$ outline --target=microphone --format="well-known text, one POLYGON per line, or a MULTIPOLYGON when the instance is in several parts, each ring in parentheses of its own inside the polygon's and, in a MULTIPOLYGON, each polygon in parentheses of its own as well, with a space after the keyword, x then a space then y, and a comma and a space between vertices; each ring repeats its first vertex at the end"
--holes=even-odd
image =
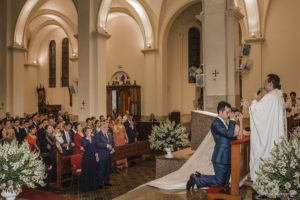
POLYGON ((262 92, 264 88, 260 88, 257 92, 257 96, 258 95, 262 92))

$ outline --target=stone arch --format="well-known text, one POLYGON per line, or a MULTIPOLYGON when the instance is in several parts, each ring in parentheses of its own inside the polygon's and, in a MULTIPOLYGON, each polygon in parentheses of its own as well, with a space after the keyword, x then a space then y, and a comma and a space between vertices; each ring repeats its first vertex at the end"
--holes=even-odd
POLYGON ((37 27, 35 32, 34 33, 32 37, 33 39, 28 47, 28 61, 30 64, 33 60, 37 60, 38 54, 39 54, 39 50, 38 48, 35 52, 32 48, 42 40, 41 38, 37 38, 36 35, 42 30, 46 27, 50 25, 54 25, 62 29, 65 33, 67 37, 70 37, 69 33, 65 30, 63 26, 56 21, 54 20, 49 20, 51 21, 47 21, 41 24, 37 27))
MULTIPOLYGON (((126 3, 132 7, 135 11, 136 12, 139 19, 135 19, 140 21, 142 25, 143 30, 142 31, 144 35, 145 40, 145 44, 147 48, 153 47, 154 43, 153 29, 151 24, 150 19, 146 11, 142 5, 136 0, 126 0, 125 3, 126 3)), ((111 7, 112 0, 103 0, 100 7, 98 14, 97 21, 97 30, 100 32, 106 32, 106 24, 108 15, 110 11, 111 7)))
MULTIPOLYGON (((76 25, 73 24, 70 19, 61 13, 53 10, 49 10, 45 9, 39 11, 28 19, 25 26, 25 31, 23 37, 25 48, 27 45, 26 40, 25 40, 30 23, 39 17, 44 16, 48 17, 49 18, 48 22, 49 21, 53 22, 51 23, 57 25, 62 28, 68 37, 70 41, 70 43, 72 50, 73 53, 77 54, 78 50, 78 46, 77 41, 74 37, 74 36, 76 33, 77 28, 76 25)), ((49 22, 48 25, 50 25, 49 22)), ((38 30, 38 29, 39 28, 35 29, 38 30)))
MULTIPOLYGON (((74 36, 77 32, 77 26, 73 24, 70 19, 61 13, 57 11, 48 9, 44 9, 37 12, 34 16, 30 16, 33 11, 34 10, 41 5, 48 1, 49 0, 27 0, 22 9, 18 17, 16 24, 14 35, 14 45, 21 47, 25 46, 27 45, 25 39, 25 37, 28 26, 33 19, 39 16, 49 14, 56 16, 66 23, 72 29, 73 33, 74 36)), ((71 45, 73 45, 72 49, 77 53, 78 49, 77 44, 74 38, 72 37, 68 38, 71 40, 71 45)), ((77 8, 75 2, 73 1, 75 8, 77 8)))

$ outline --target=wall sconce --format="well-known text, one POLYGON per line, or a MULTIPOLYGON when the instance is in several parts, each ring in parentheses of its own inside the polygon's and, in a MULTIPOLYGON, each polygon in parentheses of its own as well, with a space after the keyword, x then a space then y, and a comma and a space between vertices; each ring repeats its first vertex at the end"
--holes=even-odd
POLYGON ((5 109, 5 105, 3 101, 1 104, 0 110, 1 109, 2 110, 3 109, 4 110, 5 109))

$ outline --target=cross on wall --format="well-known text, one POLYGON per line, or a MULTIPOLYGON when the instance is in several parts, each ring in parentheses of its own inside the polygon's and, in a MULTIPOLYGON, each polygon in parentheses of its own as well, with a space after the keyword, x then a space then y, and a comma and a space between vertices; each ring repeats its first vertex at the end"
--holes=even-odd
POLYGON ((216 82, 216 78, 219 73, 219 72, 216 71, 216 68, 212 74, 214 75, 213 81, 214 79, 216 82))
POLYGON ((82 105, 81 109, 85 109, 86 102, 83 100, 81 104, 82 104, 82 105))

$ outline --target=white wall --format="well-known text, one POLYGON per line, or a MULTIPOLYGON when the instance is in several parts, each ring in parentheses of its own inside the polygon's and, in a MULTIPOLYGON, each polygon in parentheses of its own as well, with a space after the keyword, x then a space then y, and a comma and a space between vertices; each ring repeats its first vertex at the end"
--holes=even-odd
MULTIPOLYGON (((62 105, 62 111, 66 111, 70 113, 77 114, 78 112, 77 98, 77 94, 73 94, 73 106, 71 107, 69 103, 70 101, 70 97, 68 87, 61 87, 62 61, 62 41, 66 36, 65 32, 61 28, 57 28, 45 35, 40 46, 38 54, 39 62, 39 67, 29 66, 25 68, 25 113, 33 113, 38 111, 38 99, 37 94, 36 87, 40 85, 44 86, 46 90, 46 103, 49 103, 51 105, 58 104, 62 105), (56 88, 49 88, 49 45, 51 40, 55 39, 56 43, 56 88)), ((72 77, 78 77, 77 71, 78 71, 76 62, 69 61, 69 85, 73 85, 72 77)), ((69 56, 71 57, 72 50, 69 46, 69 56)))
POLYGON ((107 24, 107 30, 110 35, 111 33, 111 38, 107 40, 107 53, 106 51, 107 59, 107 81, 109 81, 114 73, 121 70, 128 73, 131 78, 131 84, 133 84, 133 81, 136 80, 137 84, 141 86, 141 91, 143 96, 144 74, 144 54, 140 51, 144 48, 144 43, 142 34, 136 21, 127 15, 121 15, 110 19, 107 24), (117 66, 123 66, 120 70, 117 66))
MULTIPOLYGON (((201 8, 202 7, 198 4, 190 7, 183 11, 174 22, 170 30, 168 39, 167 50, 167 68, 167 96, 168 113, 174 111, 180 111, 182 115, 186 114, 190 114, 191 110, 194 110, 197 100, 199 97, 199 89, 195 87, 195 83, 189 83, 188 78, 188 32, 191 27, 197 27, 201 34, 201 27, 199 21, 195 17, 201 8)), ((202 54, 202 50, 200 50, 200 54, 202 54)), ((199 62, 203 62, 202 60, 199 62)))
POLYGON ((279 75, 281 79, 282 85, 283 90, 288 93, 295 90, 299 97, 300 95, 300 38, 300 27, 298 19, 300 19, 300 15, 299 11, 300 5, 300 1, 298 0, 280 1, 282 0, 272 0, 270 4, 269 12, 268 12, 266 24, 266 40, 263 44, 262 49, 262 60, 263 68, 262 72, 263 78, 270 73, 275 73, 279 75))
POLYGON ((300 19, 300 15, 299 11, 300 5, 300 1, 296 0, 283 1, 279 0, 272 0, 267 14, 265 32, 265 37, 263 42, 255 42, 251 43, 252 47, 251 48, 250 58, 254 60, 254 64, 249 74, 243 77, 243 97, 250 101, 253 94, 257 91, 259 87, 262 87, 265 79, 268 74, 273 73, 277 74, 281 79, 281 83, 283 91, 289 94, 292 91, 296 91, 298 98, 300 95, 300 69, 299 65, 300 61, 300 27, 297 19, 300 19))

